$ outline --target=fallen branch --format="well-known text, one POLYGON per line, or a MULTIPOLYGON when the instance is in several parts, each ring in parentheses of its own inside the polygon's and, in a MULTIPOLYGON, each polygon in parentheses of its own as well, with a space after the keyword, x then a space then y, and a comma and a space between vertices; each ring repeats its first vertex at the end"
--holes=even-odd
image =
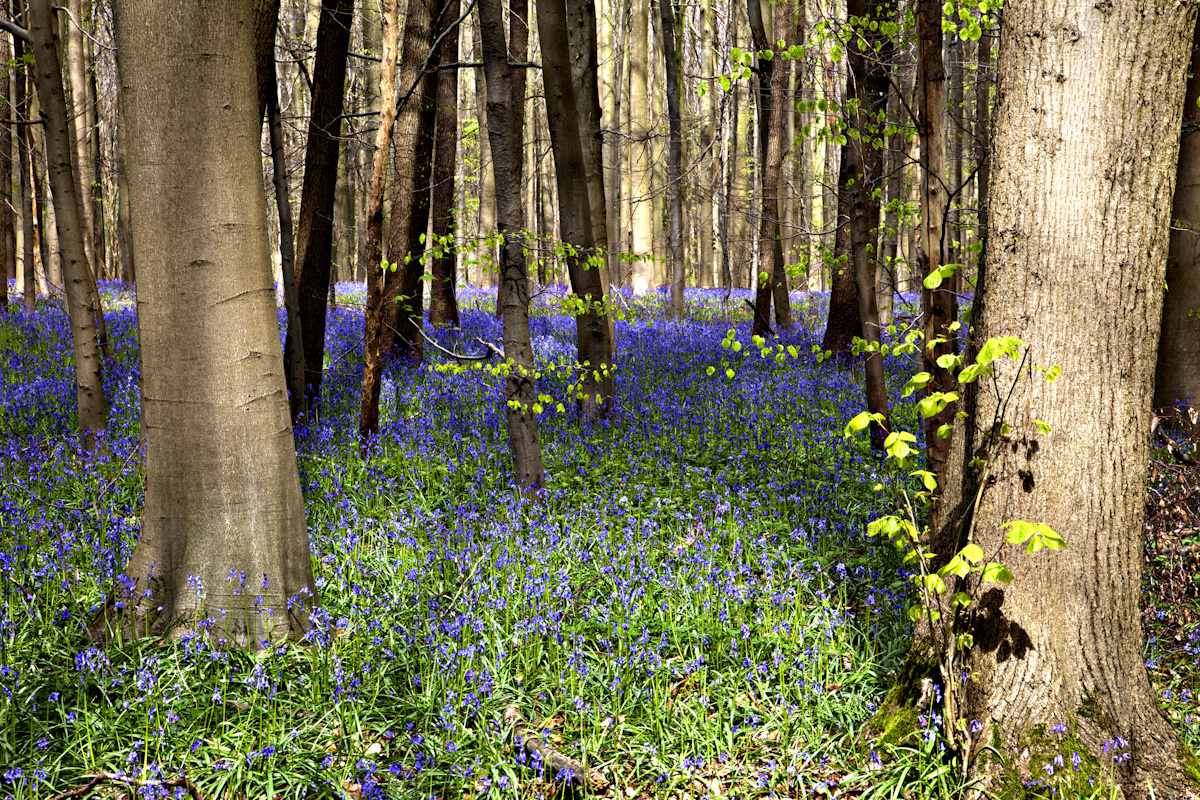
POLYGON ((521 711, 514 706, 508 706, 503 715, 504 721, 522 741, 522 745, 526 752, 541 759, 542 763, 550 768, 555 777, 566 770, 582 783, 589 792, 604 792, 610 785, 610 781, 598 770, 590 769, 582 762, 564 755, 553 749, 539 736, 539 732, 524 725, 521 711))
POLYGON ((197 787, 187 779, 182 777, 171 779, 142 779, 106 772, 101 772, 93 775, 87 783, 81 786, 54 796, 49 800, 68 800, 68 798, 83 797, 90 793, 100 784, 106 782, 120 783, 132 787, 158 787, 173 788, 184 787, 193 800, 203 800, 203 796, 197 787))

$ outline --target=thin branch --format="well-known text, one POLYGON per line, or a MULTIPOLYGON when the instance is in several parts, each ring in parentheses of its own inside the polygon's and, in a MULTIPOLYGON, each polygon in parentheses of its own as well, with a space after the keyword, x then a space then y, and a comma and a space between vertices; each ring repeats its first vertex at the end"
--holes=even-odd
POLYGON ((30 34, 28 30, 4 18, 0 18, 0 29, 8 32, 14 36, 21 39, 26 42, 31 42, 30 34))

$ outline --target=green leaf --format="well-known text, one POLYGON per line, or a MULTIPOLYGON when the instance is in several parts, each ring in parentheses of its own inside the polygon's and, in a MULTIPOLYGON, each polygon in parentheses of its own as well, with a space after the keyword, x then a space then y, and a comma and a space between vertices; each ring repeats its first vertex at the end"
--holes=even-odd
POLYGON ((1051 428, 1049 424, 1039 419, 1034 419, 1033 421, 1039 432, 1043 434, 1048 434, 1051 432, 1051 428))
POLYGON ((965 592, 958 592, 953 595, 952 604, 955 607, 960 607, 964 608, 969 607, 971 600, 970 595, 965 592))
POLYGON ((1038 524, 1017 520, 1005 523, 1001 526, 1002 530, 1007 528, 1006 541, 1011 544, 1021 544, 1025 542, 1038 532, 1038 524))
POLYGON ((1053 382, 1060 376, 1062 371, 1059 366, 1055 365, 1048 370, 1045 375, 1045 379, 1049 382, 1053 382))
POLYGON ((922 615, 922 607, 920 606, 914 605, 909 608, 907 613, 910 620, 915 623, 919 621, 922 615))
POLYGON ((963 548, 960 552, 961 556, 972 564, 978 564, 984 559, 984 553, 981 547, 975 543, 970 543, 963 548))
POLYGON ((932 375, 928 372, 921 372, 914 375, 907 381, 902 389, 901 394, 902 398, 910 396, 916 389, 922 389, 929 384, 932 379, 932 375))
POLYGON ((1011 583, 1014 577, 1005 565, 994 562, 986 564, 982 572, 982 580, 1006 584, 1011 583))
POLYGON ((949 424, 943 424, 937 429, 936 435, 939 440, 943 440, 949 438, 953 431, 953 425, 949 424))
POLYGON ((943 369, 950 370, 955 370, 962 366, 962 359, 960 355, 947 353, 938 357, 936 361, 937 366, 943 369))
POLYGON ((719 78, 719 82, 723 91, 728 92, 731 88, 731 82, 728 76, 722 74, 719 78))
POLYGON ((882 415, 878 414, 872 414, 868 412, 861 412, 849 421, 844 430, 844 437, 848 438, 860 432, 868 426, 871 421, 882 421, 882 415))
POLYGON ((935 271, 924 279, 923 283, 926 288, 932 290, 939 288, 942 282, 942 276, 939 271, 935 271))

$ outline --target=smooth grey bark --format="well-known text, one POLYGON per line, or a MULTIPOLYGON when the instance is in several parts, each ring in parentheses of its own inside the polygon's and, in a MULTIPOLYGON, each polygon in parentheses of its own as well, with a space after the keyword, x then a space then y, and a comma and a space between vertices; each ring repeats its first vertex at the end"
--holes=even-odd
POLYGON ((567 270, 573 293, 582 300, 582 308, 576 312, 577 357, 580 373, 576 386, 576 398, 582 417, 593 418, 603 413, 613 395, 611 330, 605 312, 601 266, 596 260, 596 249, 577 108, 569 68, 566 13, 564 0, 539 0, 537 4, 537 23, 541 46, 547 118, 555 167, 555 176, 558 193, 560 239, 567 247, 567 270))
MULTIPOLYGON (((28 123, 16 126, 21 202, 22 237, 23 302, 27 310, 33 310, 36 302, 35 243, 34 224, 34 201, 31 180, 32 164, 28 123)), ((17 66, 14 72, 13 88, 16 100, 15 109, 17 121, 28 122, 29 98, 27 88, 27 68, 24 63, 25 42, 19 38, 14 38, 14 55, 17 66)), ((19 8, 22 0, 13 0, 15 18, 20 20, 19 8)))
POLYGON ((55 201, 55 217, 62 263, 63 281, 72 333, 78 421, 85 448, 94 449, 97 443, 96 434, 106 429, 107 416, 102 377, 99 300, 95 293, 95 281, 84 244, 84 233, 80 212, 81 206, 72 165, 71 140, 53 14, 49 0, 31 0, 29 7, 30 46, 35 60, 37 89, 41 103, 46 142, 46 154, 49 177, 55 201))
POLYGON ((524 99, 516 97, 513 86, 518 80, 509 64, 511 42, 506 47, 500 0, 479 0, 478 8, 486 87, 488 131, 494 177, 497 231, 502 238, 500 268, 504 287, 502 315, 505 358, 512 366, 505 383, 505 407, 510 453, 513 460, 515 481, 527 495, 535 495, 546 483, 538 427, 538 418, 533 409, 537 394, 532 375, 534 366, 529 329, 529 285, 525 252, 525 234, 519 222, 523 217, 519 182, 510 179, 521 170, 524 99))
MULTIPOLYGON (((436 80, 436 99, 434 157, 431 196, 431 212, 435 254, 431 262, 432 281, 430 289, 430 324, 459 326, 460 322, 456 294, 457 272, 457 249, 454 243, 455 178, 459 127, 457 98, 458 92, 458 73, 456 65, 459 58, 459 26, 455 25, 446 35, 440 47, 440 67, 436 80)), ((459 0, 448 0, 443 14, 449 23, 457 20, 461 13, 459 0)))
POLYGON ((228 0, 218 13, 204 0, 120 0, 115 8, 133 244, 139 275, 137 290, 146 446, 146 486, 141 535, 125 573, 124 587, 133 597, 113 597, 92 626, 95 635, 154 633, 176 638, 210 620, 214 637, 249 648, 303 634, 317 598, 287 400, 273 284, 263 181, 243 178, 262 174, 251 0, 228 0), (117 612, 112 599, 128 600, 125 612, 117 612))
POLYGON ((682 42, 676 43, 676 22, 671 0, 657 0, 660 13, 665 71, 665 90, 668 110, 669 128, 668 169, 668 273, 671 279, 671 300, 672 312, 676 319, 682 320, 684 316, 684 306, 685 266, 682 245, 683 232, 682 141, 682 128, 680 105, 682 42))
POLYGON ((382 371, 382 332, 385 289, 385 271, 383 265, 383 221, 387 170, 396 118, 395 89, 396 67, 399 45, 399 0, 380 0, 381 42, 382 65, 379 72, 380 122, 376 134, 367 194, 367 215, 361 254, 366 267, 367 297, 364 331, 364 371, 360 402, 359 439, 361 452, 365 455, 371 440, 379 431, 379 402, 382 371))
POLYGON ((6 279, 15 281, 17 277, 16 241, 14 223, 12 170, 13 126, 7 122, 13 118, 10 88, 10 47, 7 34, 0 34, 0 118, 5 121, 0 127, 0 192, 0 246, 0 266, 6 279))

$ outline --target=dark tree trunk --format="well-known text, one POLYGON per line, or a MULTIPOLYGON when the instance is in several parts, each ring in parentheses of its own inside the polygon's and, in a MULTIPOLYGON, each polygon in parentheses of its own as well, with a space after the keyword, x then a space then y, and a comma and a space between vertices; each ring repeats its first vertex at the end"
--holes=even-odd
POLYGON ((430 56, 437 0, 410 0, 404 27, 402 60, 397 81, 404 105, 399 109, 394 137, 394 163, 390 228, 388 236, 387 257, 392 269, 385 279, 382 339, 383 351, 409 363, 419 363, 423 357, 423 341, 420 331, 423 313, 423 302, 421 277, 425 270, 422 261, 430 207, 430 183, 435 115, 436 71, 422 73, 425 62, 438 63, 437 53, 430 56), (412 93, 404 102, 404 94, 412 93))
MULTIPOLYGON (((1200 50, 1194 49, 1200 41, 1198 36, 1193 45, 1191 75, 1183 108, 1183 134, 1181 139, 1172 212, 1172 224, 1167 264, 1166 285, 1156 372, 1153 406, 1159 408, 1182 403, 1200 410, 1200 239, 1200 134, 1196 131, 1200 123, 1200 50)), ((1186 427, 1192 427, 1191 419, 1187 418, 1186 427)))
POLYGON ((287 348, 303 345, 307 404, 311 407, 319 403, 324 356, 327 298, 329 290, 333 239, 333 208, 336 191, 347 55, 352 24, 353 0, 321 0, 313 74, 313 90, 295 250, 300 317, 303 333, 289 329, 287 348))
POLYGON ((290 195, 285 158, 281 113, 279 103, 275 59, 259 63, 257 68, 267 70, 267 115, 273 172, 273 180, 279 225, 280 260, 291 345, 285 349, 285 365, 291 417, 294 423, 308 415, 308 395, 305 382, 305 360, 304 321, 300 307, 298 285, 296 278, 290 195))
MULTIPOLYGON (((23 304, 31 311, 35 306, 36 286, 34 216, 34 204, 31 180, 32 160, 30 156, 29 125, 19 124, 16 131, 20 177, 21 210, 23 241, 22 268, 23 272, 23 304)), ((25 42, 19 38, 14 38, 14 55, 17 66, 14 73, 14 94, 17 101, 15 109, 17 120, 23 122, 28 121, 29 101, 27 87, 27 69, 24 63, 25 42)), ((14 19, 22 19, 19 10, 20 0, 13 0, 14 19)))
POLYGON ((520 182, 510 179, 521 172, 524 107, 523 92, 519 99, 514 90, 517 79, 508 63, 510 49, 505 47, 500 0, 479 0, 478 4, 483 60, 486 79, 488 131, 496 189, 496 215, 498 231, 503 238, 501 249, 501 277, 504 287, 503 324, 505 357, 514 364, 506 379, 505 400, 510 452, 512 456, 516 483, 529 495, 544 487, 545 480, 538 428, 538 419, 533 408, 536 398, 536 389, 532 378, 533 360, 529 328, 529 298, 520 182))
MULTIPOLYGON (((870 436, 873 448, 881 452, 890 423, 882 353, 879 349, 881 337, 876 281, 875 247, 880 221, 880 195, 883 190, 883 150, 874 143, 882 141, 883 132, 877 120, 885 119, 889 82, 887 67, 892 55, 891 38, 864 25, 848 48, 852 95, 858 102, 851 121, 860 135, 851 137, 843 151, 843 161, 849 163, 849 174, 851 262, 857 290, 858 311, 864 339, 876 349, 864 353, 865 392, 869 412, 884 415, 883 423, 871 422, 870 436)), ((847 12, 850 17, 882 23, 886 22, 886 7, 877 0, 848 0, 847 12)))
POLYGON ((604 310, 604 298, 600 266, 594 262, 596 252, 577 108, 570 74, 565 3, 561 0, 539 0, 537 7, 539 38, 541 43, 548 126, 554 158, 559 208, 561 240, 568 246, 567 268, 573 291, 583 302, 583 310, 576 314, 578 362, 580 370, 577 395, 581 414, 587 419, 602 414, 613 394, 612 367, 612 343, 604 310))
MULTIPOLYGON (((456 67, 448 66, 438 71, 436 91, 436 110, 433 183, 432 190, 432 213, 435 255, 432 261, 432 281, 430 295, 430 324, 437 326, 452 325, 456 327, 460 324, 456 295, 456 267, 457 253, 454 243, 454 228, 456 154, 458 143, 458 73, 456 67)), ((459 29, 456 24, 446 35, 440 47, 440 61, 442 65, 451 65, 459 60, 459 29)), ((461 13, 459 0, 449 0, 443 15, 448 22, 455 22, 461 13)))
POLYGON ((0 119, 5 120, 0 126, 0 191, 4 191, 0 198, 0 258, 5 278, 16 281, 17 275, 16 243, 12 197, 13 193, 12 169, 13 163, 11 158, 14 126, 7 123, 13 116, 10 98, 10 49, 7 34, 0 34, 0 119))
MULTIPOLYGON (((918 51, 917 113, 921 161, 920 165, 922 253, 916 272, 922 279, 936 272, 945 262, 945 216, 947 212, 945 117, 945 78, 942 54, 942 5, 933 0, 916 0, 916 27, 918 51)), ((921 291, 924 334, 924 368, 934 377, 926 388, 927 393, 953 391, 957 382, 950 370, 936 365, 938 357, 958 352, 957 335, 948 327, 958 319, 957 296, 951 291, 954 281, 944 280, 939 288, 932 290, 922 285, 921 291)), ((937 435, 942 426, 952 424, 957 408, 955 403, 949 403, 942 412, 923 421, 927 470, 936 476, 940 492, 950 451, 951 438, 937 435)), ((930 511, 931 527, 936 529, 939 510, 935 504, 930 511)))
MULTIPOLYGON (((778 323, 781 328, 791 326, 785 271, 783 267, 779 231, 783 138, 786 105, 787 73, 783 57, 759 58, 757 64, 759 125, 761 192, 759 240, 759 266, 752 333, 762 336, 766 334, 771 310, 772 298, 776 298, 778 323), (783 301, 784 306, 778 306, 779 299, 783 301)), ((760 0, 747 0, 749 22, 756 49, 759 53, 775 49, 767 34, 760 0)), ((783 22, 786 2, 771 5, 776 14, 776 30, 787 30, 783 22)))
POLYGON ((395 89, 396 65, 399 37, 399 0, 381 0, 382 47, 381 51, 380 88, 381 106, 379 127, 376 133, 371 173, 368 182, 366 225, 361 253, 367 269, 366 280, 368 293, 365 317, 364 371, 360 405, 359 437, 361 450, 364 455, 371 440, 379 431, 379 405, 382 368, 382 334, 385 275, 382 263, 383 247, 383 205, 389 156, 396 117, 395 89))
POLYGON ((225 2, 218 14, 206 0, 122 0, 115 5, 115 22, 124 114, 134 246, 141 277, 137 286, 146 445, 146 491, 141 533, 126 572, 133 596, 112 597, 92 626, 93 636, 106 637, 116 628, 124 634, 180 637, 210 622, 214 640, 256 649, 286 638, 298 638, 309 626, 308 612, 317 602, 303 502, 285 393, 261 167, 251 0, 225 2))
POLYGON ((864 333, 859 308, 858 290, 852 262, 852 244, 849 219, 853 202, 848 187, 852 171, 850 160, 843 154, 840 163, 837 189, 838 207, 835 221, 837 229, 834 238, 834 257, 830 267, 831 277, 830 283, 831 289, 827 322, 821 345, 822 350, 829 352, 843 363, 847 362, 852 341, 864 333))
POLYGON ((37 82, 46 135, 49 174, 55 200, 56 224, 62 261, 63 281, 72 333, 78 420, 85 447, 92 450, 97 445, 96 434, 105 430, 107 417, 102 377, 99 306, 94 277, 87 259, 80 210, 81 206, 72 169, 72 153, 53 13, 49 0, 31 0, 29 7, 29 30, 37 74, 37 82))
POLYGON ((682 147, 682 127, 680 111, 680 88, 681 80, 679 63, 682 55, 681 47, 675 42, 676 22, 671 0, 658 0, 663 40, 663 50, 665 69, 665 89, 668 109, 669 127, 668 172, 668 204, 669 208, 668 249, 669 272, 671 279, 671 294, 672 312, 678 320, 684 317, 684 303, 685 267, 682 245, 683 232, 682 147))

